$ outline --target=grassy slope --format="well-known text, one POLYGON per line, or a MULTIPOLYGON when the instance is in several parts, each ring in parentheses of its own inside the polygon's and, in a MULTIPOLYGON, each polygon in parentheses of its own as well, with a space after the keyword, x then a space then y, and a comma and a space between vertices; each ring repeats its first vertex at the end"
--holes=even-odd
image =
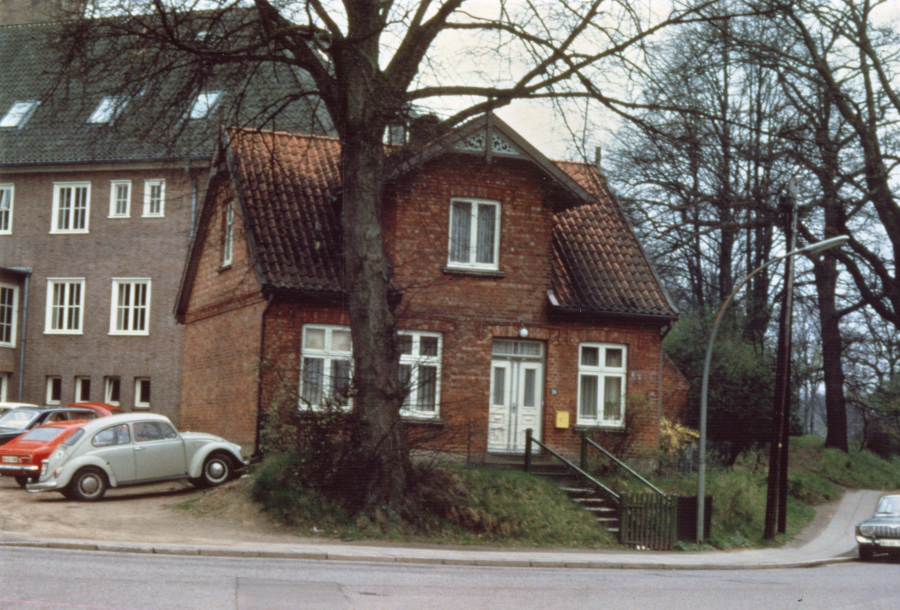
MULTIPOLYGON (((596 525, 588 513, 573 504, 549 481, 521 473, 473 468, 435 469, 420 490, 420 513, 400 519, 378 514, 371 517, 346 515, 337 505, 298 485, 289 474, 297 466, 283 459, 266 461, 257 469, 253 496, 278 518, 296 527, 298 534, 355 539, 380 539, 397 541, 554 547, 613 548, 616 542, 596 525)), ((814 518, 814 506, 840 497, 844 487, 892 490, 900 488, 900 457, 889 463, 867 452, 852 450, 848 455, 833 449, 824 450, 822 438, 809 436, 791 439, 787 533, 780 543, 797 533, 814 518)), ((768 545, 762 538, 766 497, 767 462, 765 453, 743 455, 734 468, 710 471, 706 489, 714 498, 711 544, 719 549, 768 545)), ((696 475, 684 477, 654 478, 653 482, 672 494, 695 495, 696 475)), ((616 476, 605 480, 614 488, 632 487, 625 479, 616 476)))

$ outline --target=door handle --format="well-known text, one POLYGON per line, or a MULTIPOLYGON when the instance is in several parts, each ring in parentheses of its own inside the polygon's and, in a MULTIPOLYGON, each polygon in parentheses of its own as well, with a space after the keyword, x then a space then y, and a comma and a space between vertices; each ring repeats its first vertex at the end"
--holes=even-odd
POLYGON ((134 450, 137 451, 142 451, 144 448, 140 446, 135 446, 134 450))

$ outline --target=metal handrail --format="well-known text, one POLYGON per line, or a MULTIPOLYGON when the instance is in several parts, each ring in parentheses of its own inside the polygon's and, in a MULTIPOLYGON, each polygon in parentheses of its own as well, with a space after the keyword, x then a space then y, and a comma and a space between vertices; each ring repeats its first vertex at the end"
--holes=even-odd
MULTIPOLYGON (((625 469, 628 473, 635 477, 655 492, 664 497, 668 497, 668 495, 656 487, 639 474, 609 452, 592 440, 586 436, 585 432, 581 430, 582 447, 585 448, 585 441, 614 461, 618 465, 625 469)), ((582 469, 585 465, 585 460, 586 454, 582 450, 582 469)))
POLYGON ((561 461, 567 466, 572 469, 609 495, 615 502, 620 503, 621 500, 620 495, 610 489, 595 479, 589 474, 560 455, 538 440, 533 438, 532 428, 526 429, 525 458, 525 472, 529 472, 531 460, 531 442, 536 444, 561 461))

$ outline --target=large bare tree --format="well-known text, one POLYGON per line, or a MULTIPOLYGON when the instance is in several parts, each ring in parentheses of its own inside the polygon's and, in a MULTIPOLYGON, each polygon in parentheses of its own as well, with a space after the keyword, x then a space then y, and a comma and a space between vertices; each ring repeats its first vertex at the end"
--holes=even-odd
POLYGON ((280 65, 288 69, 279 77, 294 79, 293 99, 277 98, 265 110, 276 123, 278 110, 297 98, 313 96, 325 106, 342 145, 343 182, 342 217, 345 245, 345 281, 354 350, 353 380, 357 441, 367 460, 366 488, 360 490, 362 507, 400 509, 409 483, 410 464, 399 415, 403 391, 399 382, 394 316, 390 306, 391 268, 385 253, 381 218, 383 190, 391 162, 382 140, 387 127, 400 120, 413 107, 433 100, 456 109, 439 127, 450 127, 474 115, 524 99, 602 95, 607 106, 618 103, 604 85, 638 58, 642 43, 661 29, 693 19, 697 10, 717 0, 710 0, 679 9, 676 1, 661 16, 650 1, 644 6, 629 0, 526 0, 479 3, 462 0, 254 0, 250 3, 228 0, 208 0, 191 4, 162 0, 86 0, 76 11, 62 46, 71 66, 80 65, 83 73, 127 66, 127 75, 119 85, 141 98, 176 71, 180 80, 174 87, 183 95, 199 93, 213 77, 235 67, 280 65))

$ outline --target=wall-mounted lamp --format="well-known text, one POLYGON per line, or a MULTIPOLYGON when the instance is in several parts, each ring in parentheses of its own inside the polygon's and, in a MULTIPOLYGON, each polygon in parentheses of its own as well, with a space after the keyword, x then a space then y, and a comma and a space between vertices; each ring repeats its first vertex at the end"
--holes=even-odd
POLYGON ((528 332, 527 328, 523 327, 521 327, 518 332, 519 336, 523 338, 529 337, 528 336, 528 332))

